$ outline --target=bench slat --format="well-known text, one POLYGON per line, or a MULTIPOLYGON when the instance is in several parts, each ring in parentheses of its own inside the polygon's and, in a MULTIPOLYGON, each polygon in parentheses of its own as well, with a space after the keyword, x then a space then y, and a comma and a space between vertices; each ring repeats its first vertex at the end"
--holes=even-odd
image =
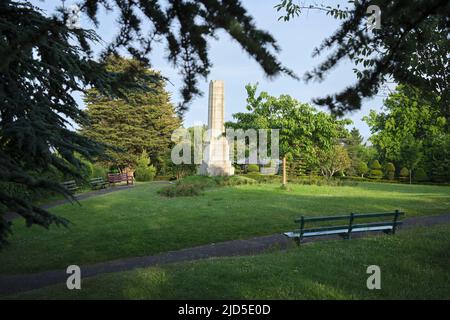
MULTIPOLYGON (((357 218, 367 218, 384 217, 392 217, 396 215, 396 212, 388 212, 386 213, 377 213, 359 214, 354 214, 354 217, 357 218)), ((400 215, 404 215, 404 212, 400 212, 400 211, 397 213, 400 217, 400 215)))
POLYGON ((65 181, 60 183, 61 186, 70 192, 73 193, 80 188, 77 185, 75 180, 68 180, 70 181, 65 181))
MULTIPOLYGON (((304 217, 304 221, 307 222, 329 221, 343 220, 347 220, 349 219, 349 215, 337 215, 335 216, 331 216, 313 217, 304 217)), ((301 223, 301 218, 297 218, 299 219, 295 219, 295 222, 299 223, 300 221, 301 223)))

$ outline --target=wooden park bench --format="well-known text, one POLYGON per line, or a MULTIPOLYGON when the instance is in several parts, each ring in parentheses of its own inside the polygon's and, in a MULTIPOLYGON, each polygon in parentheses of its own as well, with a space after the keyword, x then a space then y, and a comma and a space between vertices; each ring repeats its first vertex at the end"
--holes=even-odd
POLYGON ((108 182, 103 179, 105 178, 101 177, 98 177, 90 179, 90 182, 92 189, 97 190, 95 189, 100 189, 107 188, 108 184, 108 182))
POLYGON ((302 217, 294 221, 299 224, 299 230, 284 233, 287 237, 295 239, 298 245, 306 237, 310 237, 328 235, 339 235, 350 240, 352 233, 379 231, 387 233, 395 234, 397 227, 403 223, 397 219, 405 213, 398 210, 393 211, 395 212, 362 214, 352 213, 349 215, 325 216, 319 217, 302 217), (332 224, 327 222, 335 222, 337 221, 344 221, 347 223, 332 224), (307 228, 306 224, 314 226, 307 228), (321 222, 322 226, 316 226, 321 222), (376 221, 371 221, 375 219, 376 221))
POLYGON ((69 180, 71 181, 66 181, 59 184, 72 194, 74 194, 79 187, 77 185, 75 180, 69 180))
POLYGON ((134 177, 125 173, 119 173, 115 174, 109 173, 108 176, 108 182, 111 186, 112 183, 113 185, 117 183, 126 182, 127 185, 133 185, 134 181, 134 177))

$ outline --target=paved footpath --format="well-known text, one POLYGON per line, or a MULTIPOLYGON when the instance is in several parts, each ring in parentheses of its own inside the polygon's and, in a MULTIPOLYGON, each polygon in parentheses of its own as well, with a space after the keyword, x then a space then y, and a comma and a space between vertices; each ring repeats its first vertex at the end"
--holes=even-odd
MULTIPOLYGON (((293 241, 280 234, 252 238, 247 240, 236 240, 200 246, 148 256, 123 259, 99 263, 90 265, 80 266, 83 279, 101 274, 108 273, 131 270, 139 268, 178 262, 196 260, 214 257, 220 257, 246 255, 254 254, 263 252, 273 249, 282 250, 295 245, 293 241)), ((50 285, 66 282, 67 276, 65 270, 53 270, 34 274, 12 275, 0 275, 0 296, 22 292, 40 288, 50 285)), ((450 214, 433 216, 415 217, 403 220, 403 224, 400 231, 420 226, 430 226, 439 224, 450 223, 450 214)), ((329 236, 325 237, 313 237, 305 239, 304 243, 340 238, 335 236, 329 236)), ((367 236, 369 234, 361 234, 352 236, 354 238, 367 236)))

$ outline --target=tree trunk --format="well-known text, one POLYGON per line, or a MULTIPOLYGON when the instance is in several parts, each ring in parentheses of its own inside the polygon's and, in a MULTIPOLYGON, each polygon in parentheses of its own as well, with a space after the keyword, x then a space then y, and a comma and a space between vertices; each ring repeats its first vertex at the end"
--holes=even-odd
POLYGON ((283 176, 282 184, 284 187, 287 183, 286 172, 286 158, 284 155, 282 162, 282 176, 283 176))
POLYGON ((412 184, 412 170, 409 170, 409 184, 412 184))

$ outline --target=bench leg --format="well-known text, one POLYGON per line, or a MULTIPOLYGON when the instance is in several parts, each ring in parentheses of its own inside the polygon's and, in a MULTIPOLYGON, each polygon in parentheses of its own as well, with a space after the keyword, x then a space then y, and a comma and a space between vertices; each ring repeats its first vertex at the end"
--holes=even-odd
POLYGON ((342 233, 338 235, 343 238, 345 240, 350 240, 351 238, 351 234, 349 233, 342 233))

